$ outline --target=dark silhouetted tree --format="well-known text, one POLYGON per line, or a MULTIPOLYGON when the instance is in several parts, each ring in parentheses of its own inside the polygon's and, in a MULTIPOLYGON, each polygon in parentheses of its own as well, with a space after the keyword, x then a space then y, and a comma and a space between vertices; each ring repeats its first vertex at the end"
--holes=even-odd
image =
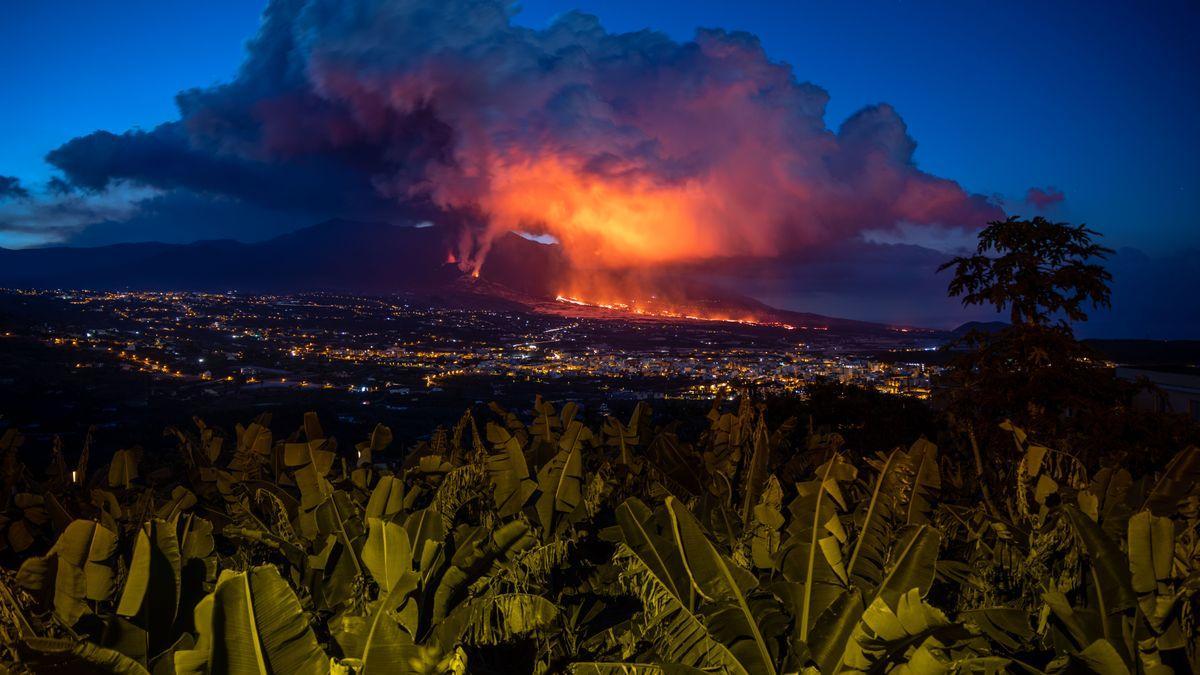
POLYGON ((961 297, 964 305, 988 305, 1010 313, 1011 325, 989 335, 975 330, 950 347, 960 352, 944 378, 946 410, 955 426, 968 434, 981 481, 989 477, 1003 481, 1013 465, 999 422, 1008 419, 1036 433, 1059 439, 1081 438, 1080 430, 1121 404, 1124 393, 1103 358, 1076 340, 1068 321, 1085 321, 1090 308, 1110 306, 1109 273, 1097 262, 1112 251, 1092 241, 1099 234, 1083 226, 1050 222, 1039 216, 1027 221, 1015 217, 990 223, 980 234, 976 254, 953 259, 938 269, 955 271, 947 292, 953 297, 961 297), (1001 449, 981 458, 980 446, 1001 449))
POLYGON ((942 265, 938 271, 954 268, 954 276, 949 286, 949 295, 961 298, 964 306, 992 304, 999 312, 1009 308, 1012 325, 1047 325, 1056 315, 1063 321, 1086 321, 1085 305, 1110 307, 1110 275, 1100 264, 1091 261, 1105 258, 1112 251, 1092 241, 1098 234, 1085 226, 1051 222, 1039 216, 1027 221, 1014 216, 1006 220, 992 222, 980 233, 976 254, 969 256, 960 256, 942 265))

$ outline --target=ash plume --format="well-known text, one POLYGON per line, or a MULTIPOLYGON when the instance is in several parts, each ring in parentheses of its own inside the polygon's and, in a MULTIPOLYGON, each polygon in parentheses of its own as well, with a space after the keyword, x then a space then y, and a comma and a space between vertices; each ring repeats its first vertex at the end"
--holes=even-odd
POLYGON ((47 155, 71 187, 96 192, 127 183, 154 189, 160 194, 188 193, 265 208, 364 218, 386 216, 433 220, 453 227, 453 256, 465 270, 478 271, 496 234, 513 230, 552 235, 577 268, 603 270, 744 256, 779 257, 897 226, 973 227, 1001 216, 1000 208, 949 180, 921 171, 913 161, 916 144, 897 112, 884 103, 861 110, 834 131, 823 122, 828 93, 799 79, 789 65, 770 60, 755 35, 706 28, 684 43, 657 32, 609 33, 594 16, 570 12, 543 30, 514 24, 512 5, 492 0, 272 0, 236 78, 218 86, 178 94, 179 119, 148 131, 98 132, 71 140, 47 155))

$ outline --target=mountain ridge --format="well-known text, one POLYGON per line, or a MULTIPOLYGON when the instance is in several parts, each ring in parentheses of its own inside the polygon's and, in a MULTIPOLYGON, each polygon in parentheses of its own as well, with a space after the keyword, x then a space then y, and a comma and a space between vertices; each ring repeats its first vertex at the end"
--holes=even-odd
MULTIPOLYGON (((449 261, 451 233, 443 227, 332 219, 258 242, 216 239, 180 244, 157 242, 125 243, 94 247, 64 246, 14 250, 0 248, 0 286, 51 289, 135 290, 279 293, 321 291, 379 294, 402 292, 422 294, 449 304, 477 307, 521 305, 543 313, 605 317, 621 316, 622 312, 555 302, 559 282, 571 268, 558 246, 537 242, 510 232, 496 239, 480 271, 481 283, 474 283, 449 261)), ((693 283, 680 285, 696 313, 753 314, 761 323, 858 332, 890 332, 894 328, 881 324, 778 309, 748 297, 693 283)), ((649 319, 670 320, 682 317, 642 316, 649 319)))

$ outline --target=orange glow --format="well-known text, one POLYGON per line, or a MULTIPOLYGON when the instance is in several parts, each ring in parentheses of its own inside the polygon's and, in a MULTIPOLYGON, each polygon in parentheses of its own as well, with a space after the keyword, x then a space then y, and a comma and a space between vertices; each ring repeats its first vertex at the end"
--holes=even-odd
POLYGON ((707 321, 737 323, 747 325, 766 326, 794 330, 796 326, 776 321, 761 319, 749 314, 732 314, 718 310, 714 311, 701 308, 675 305, 652 297, 648 299, 611 298, 599 299, 586 299, 560 293, 555 298, 557 302, 575 306, 596 308, 618 313, 649 317, 696 321, 707 321))
POLYGON ((675 182, 653 177, 637 167, 605 167, 603 174, 587 168, 584 162, 568 155, 538 157, 491 157, 480 173, 486 175, 486 189, 476 193, 477 183, 461 187, 470 194, 458 194, 453 186, 440 185, 435 198, 447 204, 475 203, 489 218, 489 229, 473 241, 462 241, 457 257, 465 269, 479 269, 494 236, 513 230, 554 236, 576 269, 616 269, 744 255, 765 256, 776 255, 778 242, 772 235, 773 218, 751 189, 751 199, 744 198, 746 191, 734 192, 722 188, 722 182, 739 180, 728 175, 709 175, 675 182))

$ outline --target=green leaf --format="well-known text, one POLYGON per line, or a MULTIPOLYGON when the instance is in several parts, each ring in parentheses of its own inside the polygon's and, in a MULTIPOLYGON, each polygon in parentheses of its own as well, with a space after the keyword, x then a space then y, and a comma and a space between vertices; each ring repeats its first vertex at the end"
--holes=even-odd
POLYGON ((577 662, 568 665, 567 672, 573 675, 703 675, 706 671, 678 664, 664 663, 620 663, 598 662, 577 662))
POLYGON ((457 608, 437 629, 442 649, 447 651, 460 644, 475 646, 487 646, 503 644, 527 637, 544 634, 548 629, 556 624, 559 614, 557 606, 543 597, 528 593, 497 593, 473 599, 457 608))
POLYGON ((735 565, 718 551, 702 530, 692 514, 673 497, 667 497, 666 507, 672 521, 676 542, 682 553, 682 559, 694 588, 708 602, 730 603, 734 611, 723 614, 725 621, 734 623, 732 627, 726 626, 726 632, 737 635, 736 641, 726 643, 750 672, 775 673, 773 659, 746 597, 758 584, 752 573, 735 565))
POLYGON ((1200 447, 1190 446, 1174 456, 1164 469, 1162 474, 1151 490, 1146 500, 1146 506, 1156 515, 1169 517, 1175 515, 1181 502, 1189 495, 1194 495, 1200 485, 1200 447))
POLYGON ((196 624, 199 634, 196 649, 175 652, 175 666, 178 674, 218 672, 233 675, 300 675, 321 674, 329 672, 329 659, 321 649, 295 594, 273 566, 262 566, 243 573, 224 572, 213 593, 206 597, 196 609, 196 624))
MULTIPOLYGON (((326 448, 326 440, 310 440, 304 443, 285 443, 283 457, 285 466, 293 470, 294 477, 301 494, 301 508, 307 511, 317 507, 333 493, 333 488, 326 477, 335 459, 335 454, 326 448)), ((306 415, 306 427, 308 418, 306 415)))
POLYGON ((907 454, 908 463, 912 468, 914 482, 905 507, 904 522, 908 524, 923 524, 928 523, 933 501, 941 490, 941 478, 936 445, 923 438, 913 443, 907 454))
POLYGON ((433 595, 432 618, 435 623, 445 618, 464 599, 468 587, 488 571, 495 562, 515 554, 533 545, 535 539, 529 532, 529 525, 521 519, 504 524, 491 533, 485 527, 475 528, 455 552, 433 595))
POLYGON ((368 526, 368 535, 361 553, 361 558, 383 593, 389 592, 402 577, 411 571, 412 561, 412 552, 408 536, 402 525, 393 521, 385 521, 379 518, 368 517, 366 521, 368 526))
POLYGON ((682 573, 682 554, 678 548, 669 544, 665 537, 666 533, 666 519, 658 517, 642 502, 636 498, 629 498, 617 508, 616 518, 625 543, 643 562, 666 589, 689 610, 693 608, 695 595, 690 580, 684 579, 682 573))
POLYGON ((176 486, 173 490, 170 500, 163 505, 156 513, 158 519, 166 521, 170 521, 180 514, 195 506, 198 501, 196 495, 190 490, 182 486, 176 486))
POLYGON ((80 662, 114 675, 149 675, 148 671, 137 661, 117 651, 98 646, 93 643, 70 639, 59 639, 36 637, 23 639, 25 645, 37 651, 55 656, 54 666, 47 666, 46 671, 52 670, 74 672, 81 669, 70 669, 68 664, 63 662, 64 657, 72 657, 80 662))
POLYGON ((133 556, 116 613, 129 619, 150 636, 149 653, 155 654, 169 646, 176 638, 171 629, 175 623, 181 592, 182 558, 174 525, 160 520, 153 520, 139 529, 133 556))
POLYGON ((67 626, 73 626, 84 614, 91 613, 85 601, 102 602, 110 598, 115 589, 115 558, 117 551, 117 538, 115 534, 93 521, 74 520, 61 535, 47 557, 56 560, 57 571, 54 580, 54 603, 55 613, 67 626))
POLYGON ((839 510, 846 509, 846 501, 839 483, 854 479, 857 470, 836 453, 819 468, 815 479, 797 485, 798 496, 789 506, 792 515, 780 565, 781 570, 788 581, 801 585, 802 591, 794 596, 795 636, 798 641, 807 643, 809 631, 816 616, 834 603, 848 588, 849 579, 843 561, 841 548, 847 537, 839 519, 839 510))
POLYGON ((844 593, 818 617, 810 633, 807 645, 810 657, 820 668, 822 672, 831 673, 835 672, 842 658, 847 643, 858 625, 864 611, 864 605, 861 593, 857 588, 844 593))
POLYGON ((392 476, 383 476, 378 481, 370 496, 366 509, 366 516, 370 518, 390 518, 401 512, 404 508, 405 486, 402 479, 392 476))
MULTIPOLYGON (((955 637, 966 638, 971 635, 948 620, 942 612, 922 601, 920 592, 915 588, 898 596, 894 609, 883 597, 877 597, 862 615, 862 619, 846 646, 839 672, 855 673, 887 672, 890 663, 904 663, 909 649, 916 644, 927 648, 944 645, 955 637), (930 644, 927 639, 939 635, 939 643, 930 644)), ((910 664, 908 672, 941 672, 949 669, 943 667, 934 669, 929 666, 941 665, 941 660, 931 655, 923 660, 925 667, 918 666, 919 661, 910 664)))
POLYGON ((769 475, 760 495, 759 503, 754 507, 750 524, 751 540, 751 557, 755 567, 762 569, 771 569, 775 567, 777 554, 781 545, 780 530, 785 522, 782 512, 782 488, 774 475, 769 475))
POLYGON ((1076 507, 1068 505, 1063 508, 1076 535, 1086 552, 1089 565, 1091 587, 1107 632, 1107 617, 1135 607, 1137 598, 1131 585, 1130 570, 1126 559, 1117 546, 1098 524, 1076 507))
POLYGON ((913 473, 906 454, 898 448, 889 453, 881 464, 870 497, 858 511, 855 520, 858 531, 858 537, 846 567, 847 572, 858 586, 869 593, 881 582, 888 557, 889 548, 904 498, 905 493, 912 490, 913 473))
POLYGON ((446 533, 442 515, 438 511, 435 505, 431 505, 408 515, 404 522, 404 527, 408 535, 412 550, 413 560, 412 567, 419 570, 426 547, 433 547, 440 546, 446 537, 446 533))
POLYGON ((582 501, 582 487, 584 478, 582 464, 582 456, 578 444, 569 450, 563 450, 556 454, 542 469, 538 475, 538 485, 541 492, 536 503, 536 510, 543 528, 547 533, 554 532, 558 514, 567 515, 575 511, 582 501))
POLYGON ((1131 576, 1131 587, 1138 597, 1138 604, 1147 621, 1156 634, 1162 634, 1175 605, 1175 595, 1171 580, 1175 557, 1175 524, 1170 518, 1155 516, 1148 510, 1142 510, 1128 519, 1127 551, 1131 576))
POLYGON ((648 566, 647 561, 621 542, 613 559, 614 566, 620 570, 620 583, 624 591, 638 598, 643 606, 642 614, 629 625, 635 640, 646 640, 652 643, 662 660, 708 671, 742 675, 749 675, 749 671, 724 644, 715 638, 699 616, 687 608, 669 588, 666 581, 648 566))
POLYGON ((498 511, 497 515, 502 518, 512 516, 521 510, 537 488, 537 484, 531 479, 520 440, 504 428, 490 422, 487 427, 488 440, 493 443, 494 452, 487 456, 486 465, 494 487, 494 499, 498 511))
POLYGON ((116 452, 109 466, 108 477, 108 484, 112 487, 122 487, 127 489, 132 487, 132 481, 138 477, 138 463, 137 458, 133 451, 121 449, 116 452))
POLYGON ((1099 675, 1127 675, 1131 672, 1115 648, 1109 641, 1101 639, 1094 642, 1081 652, 1072 656, 1071 660, 1076 661, 1090 672, 1099 675))
POLYGON ((875 593, 875 598, 881 598, 890 605, 897 603, 901 595, 915 588, 922 597, 928 592, 936 574, 936 563, 941 537, 940 532, 931 526, 925 525, 905 527, 901 532, 884 575, 875 593))
POLYGON ((418 656, 418 648, 411 633, 415 626, 405 627, 396 620, 395 615, 408 602, 415 602, 407 597, 418 587, 419 577, 410 571, 404 574, 374 606, 364 640, 362 656, 364 670, 366 674, 402 671, 418 656))
POLYGON ((986 607, 963 612, 960 618, 981 630, 993 643, 1001 646, 1010 653, 1027 649, 1035 634, 1030 624, 1030 613, 1025 609, 1013 607, 986 607))
POLYGON ((741 514, 744 528, 750 527, 753 517, 753 509, 758 504, 761 493, 767 481, 770 459, 771 448, 766 426, 765 416, 761 415, 754 433, 752 454, 744 475, 742 489, 743 499, 741 514))

